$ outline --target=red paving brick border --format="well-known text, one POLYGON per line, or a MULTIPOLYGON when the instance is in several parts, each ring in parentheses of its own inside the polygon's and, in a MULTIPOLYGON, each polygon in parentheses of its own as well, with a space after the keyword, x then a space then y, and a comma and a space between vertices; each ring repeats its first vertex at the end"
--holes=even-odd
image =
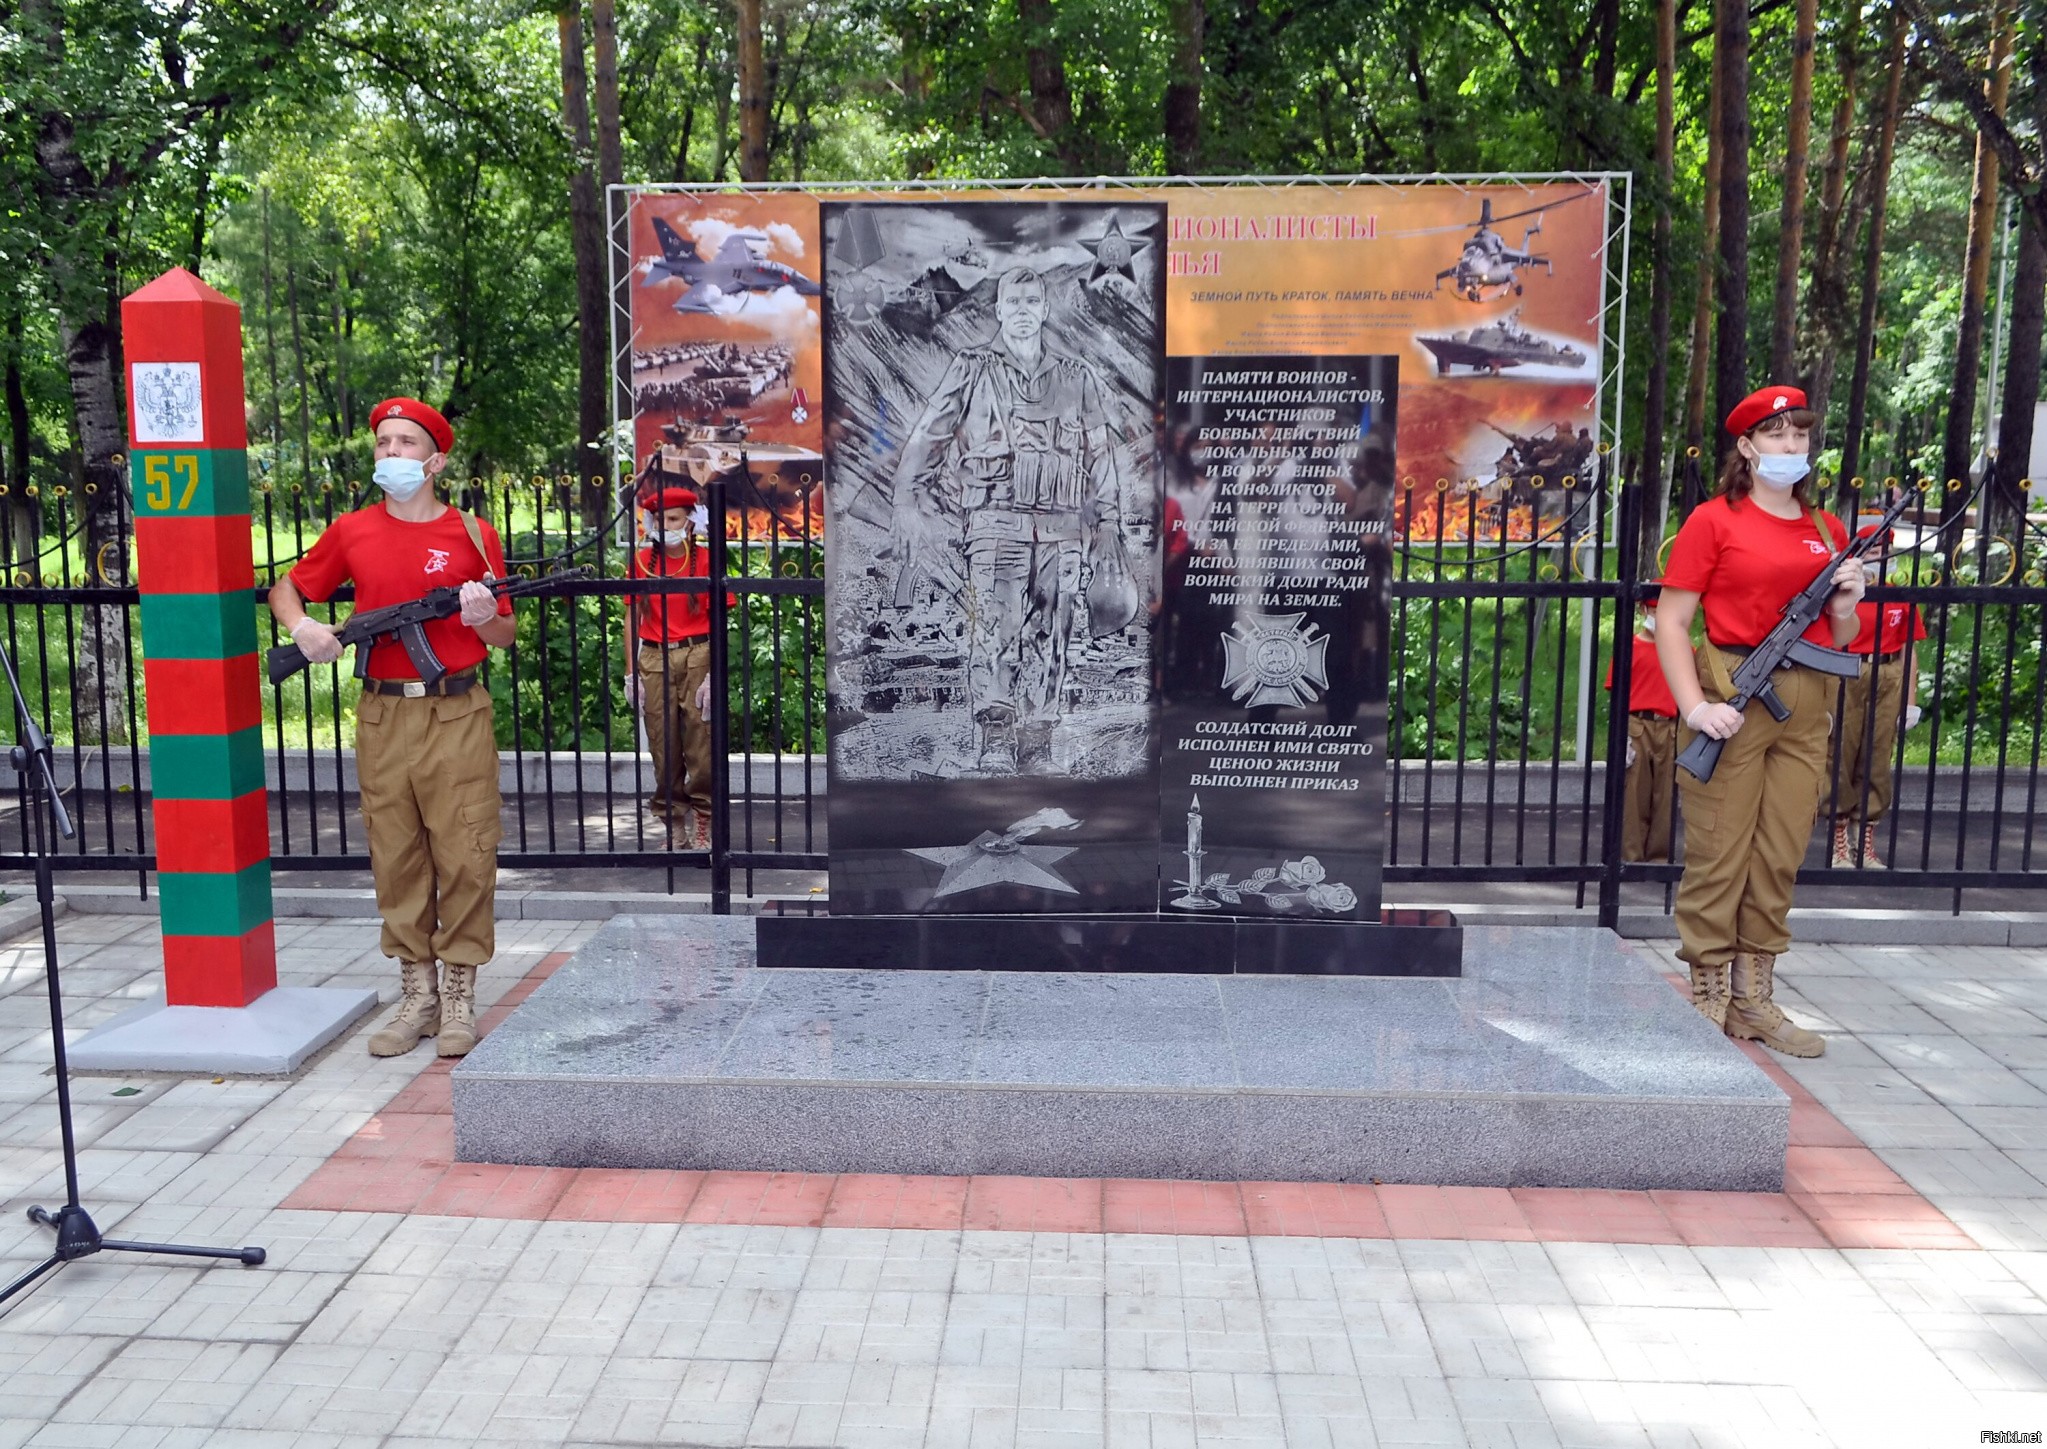
MULTIPOLYGON (((1971 1249, 1979 1246, 1908 1185, 1754 1043, 1741 1046, 1791 1098, 1790 1142, 1783 1193, 1460 1187, 1389 1184, 1222 1182, 551 1168, 457 1162, 453 1155, 450 1060, 436 1059, 290 1195, 285 1208, 597 1222, 659 1222, 959 1230, 1641 1243, 1698 1246, 1971 1249)), ((482 1019, 489 1030, 568 957, 554 952, 482 1019)))

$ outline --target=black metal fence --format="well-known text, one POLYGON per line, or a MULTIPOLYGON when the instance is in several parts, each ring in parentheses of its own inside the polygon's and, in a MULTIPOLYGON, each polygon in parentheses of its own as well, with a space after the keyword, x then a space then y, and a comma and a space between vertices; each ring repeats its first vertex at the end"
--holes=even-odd
MULTIPOLYGON (((631 512, 600 481, 536 477, 473 487, 459 500, 493 520, 519 573, 590 564, 597 575, 521 602, 516 643, 489 665, 505 788, 504 866, 567 873, 597 869, 645 873, 642 888, 709 889, 715 909, 754 889, 760 872, 818 872, 826 865, 822 496, 805 495, 799 515, 725 506, 723 484, 706 490, 730 531, 710 529, 711 581, 629 578, 631 512), (641 808, 654 780, 622 682, 627 600, 669 592, 708 592, 713 619, 713 813, 708 850, 687 850, 672 828, 641 808)), ((1441 485, 1403 489, 1393 595, 1387 882, 1433 888, 1542 888, 1611 922, 1631 882, 1669 890, 1679 864, 1623 861, 1620 822, 1627 697, 1643 490, 1583 487, 1568 479, 1515 505, 1441 485)), ((1949 532, 1935 531, 1940 491, 1928 492, 1926 524, 1869 598, 1915 605, 1928 631, 1913 664, 1925 724, 1890 739, 1895 798, 1877 828, 1883 867, 1830 865, 1823 828, 1801 884, 1938 892, 1958 912, 1968 891, 2042 888, 2041 762, 2047 635, 2047 534, 2023 521, 1993 540, 1967 532, 1969 498, 1948 497, 1949 532)), ((74 498, 0 499, 0 551, 9 562, 0 615, 81 827, 57 869, 146 873, 154 863, 137 594, 122 558, 88 560, 74 498)), ((264 725, 276 871, 363 870, 367 847, 355 817, 351 717, 355 683, 344 667, 323 666, 266 691, 264 725)), ((341 488, 257 481, 253 522, 260 638, 280 642, 260 595, 337 513, 362 501, 341 488)), ((19 798, 0 820, 0 869, 26 867, 29 844, 19 798)))

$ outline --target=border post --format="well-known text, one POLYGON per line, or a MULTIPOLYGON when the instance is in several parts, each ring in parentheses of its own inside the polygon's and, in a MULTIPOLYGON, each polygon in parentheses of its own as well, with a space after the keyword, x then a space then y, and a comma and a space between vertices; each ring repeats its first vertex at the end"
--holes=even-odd
POLYGON ((166 273, 124 299, 122 306, 130 424, 129 455, 145 665, 145 688, 167 1000, 171 1006, 245 1007, 277 985, 267 793, 263 758, 240 316, 235 303, 181 267, 166 273))

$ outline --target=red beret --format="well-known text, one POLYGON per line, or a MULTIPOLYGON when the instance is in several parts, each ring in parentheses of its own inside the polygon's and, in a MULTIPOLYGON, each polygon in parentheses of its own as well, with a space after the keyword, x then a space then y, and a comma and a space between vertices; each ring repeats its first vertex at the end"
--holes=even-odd
POLYGON ((417 399, 402 396, 387 399, 377 405, 371 412, 369 421, 372 431, 386 419, 397 418, 415 423, 427 432, 440 452, 447 453, 452 447, 454 436, 452 427, 440 412, 417 399))
POLYGON ((681 508, 694 508, 698 502, 698 495, 692 490, 680 487, 669 487, 650 497, 643 503, 643 507, 658 511, 681 508))
POLYGON ((1742 437, 1770 416, 1792 409, 1807 409, 1807 395, 1798 388, 1779 385, 1764 388, 1751 394, 1734 407, 1726 419, 1726 428, 1731 436, 1742 437))
MULTIPOLYGON (((1857 538, 1877 536, 1878 524, 1873 523, 1863 525, 1858 529, 1857 538)), ((1893 530, 1885 529, 1882 534, 1882 541, 1887 545, 1893 541, 1894 535, 1893 530)))

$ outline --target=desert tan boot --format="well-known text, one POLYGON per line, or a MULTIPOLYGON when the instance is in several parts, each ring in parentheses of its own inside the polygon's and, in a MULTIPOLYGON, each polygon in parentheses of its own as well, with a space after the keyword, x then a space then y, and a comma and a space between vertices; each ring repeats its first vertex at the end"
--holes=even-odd
POLYGON ((437 992, 435 962, 400 962, 403 995, 398 1011, 386 1025, 370 1037, 368 1044, 370 1054, 381 1057, 402 1055, 412 1050, 423 1037, 435 1035, 441 1028, 441 1002, 437 992))
POLYGON ((1795 1025, 1774 1002, 1774 956, 1763 953, 1739 953, 1732 964, 1732 1000, 1726 1011, 1725 1030, 1731 1038, 1758 1041, 1775 1052, 1804 1059, 1823 1055, 1826 1043, 1820 1035, 1795 1025))
POLYGON ((467 1054, 475 1045, 475 987, 477 967, 450 964, 443 967, 442 1023, 437 1046, 438 1054, 443 1057, 459 1057, 467 1054))
POLYGON ((1731 993, 1730 966, 1726 962, 1715 965, 1691 965, 1691 998, 1695 1007, 1717 1027, 1725 1029, 1731 993))

